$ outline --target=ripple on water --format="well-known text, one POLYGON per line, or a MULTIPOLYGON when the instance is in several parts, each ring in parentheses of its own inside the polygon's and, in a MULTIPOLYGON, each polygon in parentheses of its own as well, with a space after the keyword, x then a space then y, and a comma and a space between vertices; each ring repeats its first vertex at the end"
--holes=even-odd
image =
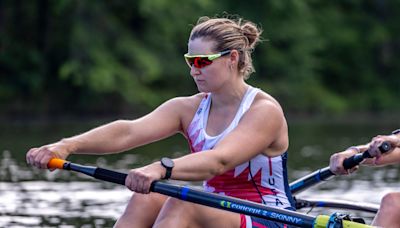
POLYGON ((94 227, 101 227, 105 224, 115 221, 123 211, 132 193, 122 186, 114 186, 111 188, 105 188, 104 184, 95 182, 72 182, 68 183, 62 182, 27 181, 16 183, 0 183, 0 195, 1 199, 0 206, 1 215, 0 220, 0 227, 23 226, 32 227, 43 224, 68 226, 68 221, 85 220, 90 220, 90 224, 98 224, 94 227))

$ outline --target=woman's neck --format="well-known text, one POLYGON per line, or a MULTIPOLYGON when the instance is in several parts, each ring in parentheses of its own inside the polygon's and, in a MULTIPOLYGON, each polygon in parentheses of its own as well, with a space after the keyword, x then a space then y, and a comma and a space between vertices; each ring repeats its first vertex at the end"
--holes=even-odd
POLYGON ((246 92, 249 87, 248 83, 247 85, 242 79, 241 82, 235 85, 229 86, 223 86, 226 87, 222 89, 222 91, 217 92, 213 92, 211 97, 212 101, 213 107, 220 107, 234 105, 238 105, 242 100, 246 92))

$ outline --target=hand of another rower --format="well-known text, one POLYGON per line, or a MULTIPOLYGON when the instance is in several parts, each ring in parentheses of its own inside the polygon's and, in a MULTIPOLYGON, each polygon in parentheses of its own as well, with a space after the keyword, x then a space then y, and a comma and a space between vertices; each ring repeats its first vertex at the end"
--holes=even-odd
POLYGON ((381 150, 379 148, 382 144, 383 142, 387 142, 391 144, 391 149, 384 153, 389 153, 393 151, 396 147, 400 147, 400 138, 396 135, 392 135, 394 134, 390 135, 379 135, 373 138, 370 144, 369 150, 369 154, 373 157, 375 157, 378 159, 382 154, 381 150))
POLYGON ((358 168, 358 166, 353 167, 352 169, 346 170, 343 166, 343 162, 345 159, 350 157, 358 152, 356 149, 350 148, 346 150, 345 151, 336 153, 331 156, 330 159, 330 169, 334 174, 339 175, 347 175, 357 170, 358 168))
POLYGON ((368 149, 371 156, 375 158, 368 162, 370 164, 377 165, 381 165, 394 164, 399 162, 399 158, 400 138, 398 134, 394 134, 390 135, 379 135, 373 138, 368 149), (390 143, 391 146, 389 150, 383 154, 382 155, 382 151, 379 148, 382 144, 384 142, 390 143))

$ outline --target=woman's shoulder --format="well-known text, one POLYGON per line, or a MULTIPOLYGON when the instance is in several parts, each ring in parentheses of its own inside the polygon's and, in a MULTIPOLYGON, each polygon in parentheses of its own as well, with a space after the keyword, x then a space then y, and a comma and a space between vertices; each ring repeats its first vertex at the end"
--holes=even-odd
POLYGON ((185 131, 189 125, 193 118, 202 100, 207 94, 203 93, 199 93, 191 96, 187 96, 177 97, 172 99, 167 102, 171 104, 171 108, 175 111, 173 112, 179 113, 179 114, 181 121, 183 131, 185 131))
POLYGON ((185 106, 198 106, 198 105, 205 96, 206 98, 207 94, 205 93, 199 93, 189 96, 182 96, 173 98, 168 101, 168 102, 175 103, 185 106))
POLYGON ((180 112, 185 113, 195 112, 203 98, 207 96, 207 94, 203 93, 199 93, 191 96, 182 96, 173 98, 167 101, 166 104, 167 105, 172 108, 180 112))
POLYGON ((258 92, 255 97, 254 100, 253 104, 258 106, 262 106, 266 108, 275 108, 282 112, 283 111, 281 106, 280 104, 273 96, 266 92, 260 89, 258 89, 258 92))

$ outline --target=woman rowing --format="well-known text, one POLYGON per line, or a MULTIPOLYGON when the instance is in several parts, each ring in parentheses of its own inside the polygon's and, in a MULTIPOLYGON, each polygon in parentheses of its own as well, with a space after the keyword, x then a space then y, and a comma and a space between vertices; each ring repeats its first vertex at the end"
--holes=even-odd
MULTIPOLYGON (((370 155, 374 158, 366 160, 365 164, 370 165, 383 165, 396 164, 400 163, 400 129, 395 131, 390 135, 379 135, 373 138, 370 143, 354 147, 351 147, 345 151, 331 155, 330 166, 331 171, 338 175, 342 175, 347 174, 355 170, 345 170, 342 164, 345 158, 347 158, 357 153, 363 152, 368 149, 370 155), (379 147, 384 142, 389 142, 391 145, 391 150, 383 154, 380 152, 379 147)), ((390 228, 395 227, 400 227, 400 192, 393 192, 385 195, 382 199, 379 210, 372 223, 372 225, 380 227, 386 227, 390 228)))
POLYGON ((215 18, 201 17, 190 33, 188 45, 188 52, 184 57, 190 69, 190 74, 196 83, 199 93, 189 97, 180 97, 169 100, 144 117, 132 121, 122 120, 116 121, 71 138, 67 138, 53 144, 31 149, 27 154, 27 163, 44 169, 51 158, 56 157, 64 159, 71 154, 103 154, 124 151, 180 133, 187 138, 192 153, 173 160, 166 158, 143 167, 130 170, 124 185, 135 192, 122 215, 116 223, 116 227, 282 227, 286 225, 260 219, 197 205, 149 192, 151 183, 156 180, 170 178, 175 180, 194 181, 203 181, 205 190, 282 208, 293 209, 293 204, 288 185, 286 166, 288 143, 288 129, 282 108, 276 100, 264 91, 249 85, 245 81, 254 71, 251 54, 260 39, 261 31, 254 23, 240 19, 215 18))

